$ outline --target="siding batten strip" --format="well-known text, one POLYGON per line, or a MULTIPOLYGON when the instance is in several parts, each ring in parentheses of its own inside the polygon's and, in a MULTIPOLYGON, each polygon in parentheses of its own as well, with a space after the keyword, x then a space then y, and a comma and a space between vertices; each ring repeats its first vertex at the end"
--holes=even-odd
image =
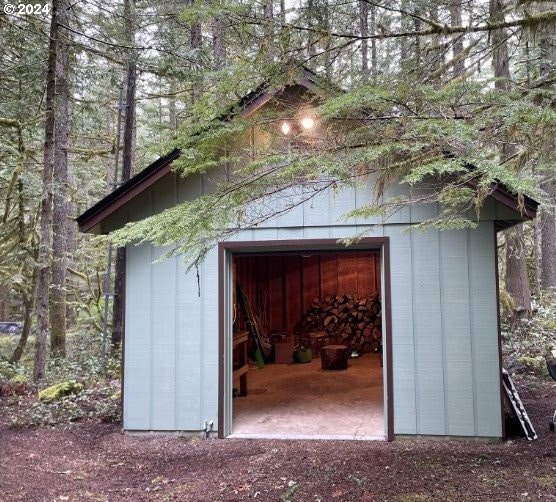
MULTIPOLYGON (((180 256, 174 256, 175 264, 175 277, 176 277, 174 289, 174 302, 175 306, 174 311, 174 367, 174 429, 178 429, 181 425, 179 419, 179 389, 181 385, 181 374, 179 362, 180 346, 179 316, 180 304, 180 256)), ((175 175, 175 205, 179 204, 179 178, 176 172, 175 175)))
POLYGON ((204 260, 196 271, 200 275, 195 277, 197 281, 198 293, 200 297, 200 314, 201 318, 200 327, 200 359, 201 363, 199 367, 199 380, 200 384, 199 388, 200 392, 199 396, 200 404, 199 409, 200 413, 199 422, 199 429, 202 429, 204 419, 206 419, 205 414, 205 401, 204 397, 205 391, 204 371, 205 357, 205 336, 204 336, 206 327, 205 316, 205 305, 204 290, 202 282, 204 275, 205 262, 204 260))
POLYGON ((449 389, 447 385, 447 372, 446 349, 446 334, 444 308, 445 308, 445 301, 444 266, 443 268, 444 258, 442 240, 442 234, 437 229, 438 239, 439 267, 439 281, 440 313, 441 340, 442 352, 442 376, 443 384, 444 406, 444 434, 449 434, 450 432, 448 408, 448 395, 449 389))
MULTIPOLYGON (((154 329, 154 318, 153 297, 154 293, 153 286, 153 279, 154 245, 149 243, 150 256, 149 275, 149 307, 150 311, 149 322, 150 327, 149 340, 149 410, 149 429, 152 430, 156 428, 153 425, 153 399, 154 377, 153 373, 154 363, 154 341, 153 337, 154 329)), ((154 190, 150 190, 150 215, 154 215, 154 200, 155 194, 154 190)))
POLYGON ((469 304, 470 328, 469 332, 470 336, 471 361, 472 369, 473 408, 474 424, 474 435, 478 436, 478 420, 477 397, 476 367, 475 360, 475 345, 474 341, 475 335, 474 309, 473 296, 473 285, 471 269, 473 261, 473 257, 471 241, 470 229, 467 229, 467 250, 468 254, 467 261, 468 283, 469 304))
POLYGON ((410 228, 409 236, 410 240, 411 284, 411 296, 412 300, 411 307, 411 313, 413 321, 412 324, 414 364, 414 375, 415 397, 415 418, 416 434, 420 434, 419 396, 419 380, 418 369, 419 365, 418 354, 418 345, 415 330, 415 326, 414 317, 416 309, 416 288, 414 247, 414 235, 412 230, 410 228))

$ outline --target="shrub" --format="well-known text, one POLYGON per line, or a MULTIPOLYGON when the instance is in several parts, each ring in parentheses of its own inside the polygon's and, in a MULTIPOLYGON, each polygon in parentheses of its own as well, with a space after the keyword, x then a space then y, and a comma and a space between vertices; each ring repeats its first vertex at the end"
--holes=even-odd
POLYGON ((83 385, 75 381, 68 381, 64 382, 61 382, 50 387, 45 388, 39 392, 39 401, 42 401, 46 403, 50 403, 54 401, 59 401, 63 397, 67 396, 71 394, 79 394, 83 389, 83 385))

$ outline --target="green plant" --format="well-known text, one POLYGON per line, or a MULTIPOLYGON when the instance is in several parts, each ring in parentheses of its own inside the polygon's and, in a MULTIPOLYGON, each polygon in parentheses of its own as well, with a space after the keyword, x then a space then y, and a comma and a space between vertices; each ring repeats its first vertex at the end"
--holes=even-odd
POLYGON ((61 382, 52 386, 48 387, 44 389, 39 392, 39 401, 42 401, 46 403, 50 403, 55 401, 59 401, 62 398, 71 394, 79 394, 83 389, 83 385, 75 381, 68 381, 64 382, 61 382))
POLYGON ((25 369, 22 365, 14 363, 10 363, 7 361, 0 359, 0 379, 4 379, 9 380, 13 379, 18 376, 25 376, 25 369))
POLYGON ((512 331, 507 323, 502 325, 503 350, 506 367, 510 367, 516 372, 533 374, 545 376, 547 372, 544 357, 547 351, 556 348, 556 324, 554 320, 556 316, 556 298, 548 295, 540 299, 533 299, 533 317, 529 319, 523 319, 519 321, 517 327, 512 331))

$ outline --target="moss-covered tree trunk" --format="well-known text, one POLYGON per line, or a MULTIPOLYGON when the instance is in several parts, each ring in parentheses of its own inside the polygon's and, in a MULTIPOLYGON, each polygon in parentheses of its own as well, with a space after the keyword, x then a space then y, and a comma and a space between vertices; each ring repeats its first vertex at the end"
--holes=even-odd
POLYGON ((526 264, 526 253, 525 238, 523 228, 523 224, 520 224, 506 231, 506 265, 505 284, 507 292, 511 295, 515 303, 514 320, 518 317, 530 317, 532 312, 530 287, 526 264))
MULTIPOLYGON (((36 267, 32 267, 30 277, 28 271, 29 267, 25 266, 21 268, 26 271, 27 280, 21 289, 24 310, 22 331, 16 347, 10 359, 10 363, 16 363, 20 361, 28 342, 29 337, 33 320, 38 271, 36 267)), ((23 187, 23 181, 18 181, 18 208, 19 212, 18 217, 18 229, 20 246, 32 255, 33 262, 37 262, 37 256, 38 250, 33 239, 28 243, 28 235, 33 231, 32 222, 30 226, 26 224, 27 219, 23 187)), ((23 151, 23 144, 21 148, 23 151)))
POLYGON ((542 206, 540 218, 541 240, 541 286, 544 291, 556 291, 556 191, 554 181, 548 178, 548 174, 544 174, 547 178, 541 185, 541 189, 545 192, 548 201, 542 206))
MULTIPOLYGON (((465 59, 463 55, 464 51, 464 38, 463 34, 457 34, 452 37, 452 44, 453 56, 455 60, 453 67, 453 74, 455 78, 463 75, 465 71, 465 59)), ((462 0, 451 0, 449 5, 450 17, 450 22, 451 26, 460 26, 462 23, 462 0)))
MULTIPOLYGON (((518 315, 530 317, 532 311, 531 302, 531 294, 527 270, 523 224, 519 224, 505 233, 506 245, 506 263, 505 286, 507 291, 515 301, 514 321, 518 315)), ((511 87, 508 46, 506 29, 499 28, 492 31, 491 37, 493 70, 496 78, 495 88, 501 92, 508 92, 511 87)), ((490 21, 494 23, 504 23, 504 0, 490 0, 489 6, 490 12, 490 21)), ((507 140, 500 147, 500 157, 503 161, 515 155, 515 146, 507 140)))
POLYGON ((361 43, 361 68, 362 78, 365 82, 368 78, 369 72, 368 41, 369 29, 368 25, 369 5, 365 0, 359 0, 359 30, 362 38, 361 43))
POLYGON ((24 294, 23 302, 24 310, 24 317, 22 331, 17 345, 10 359, 10 363, 17 363, 20 361, 27 344, 31 330, 34 308, 34 300, 35 286, 37 274, 35 273, 32 279, 33 282, 30 286, 31 289, 29 293, 24 294))
POLYGON ((222 16, 218 14, 213 18, 212 27, 213 57, 213 65, 216 70, 218 70, 224 67, 226 62, 226 45, 224 39, 224 29, 222 16))
POLYGON ((53 236, 51 269, 52 273, 50 295, 50 326, 51 336, 50 345, 51 357, 66 357, 66 285, 69 217, 68 212, 69 207, 68 194, 68 142, 70 107, 69 84, 69 46, 67 42, 68 32, 62 27, 69 26, 69 4, 63 3, 58 14, 59 34, 57 42, 56 65, 55 127, 54 142, 53 193, 52 228, 53 236))
MULTIPOLYGON (((122 184, 130 179, 133 169, 133 164, 136 99, 137 51, 131 50, 128 55, 126 74, 125 112, 123 142, 122 171, 122 184)), ((125 247, 117 248, 116 254, 114 288, 113 321, 111 341, 113 346, 120 346, 125 328, 125 289, 126 255, 125 247)), ((135 0, 125 0, 124 7, 124 32, 127 45, 135 46, 136 19, 135 0)))
POLYGON ((44 378, 46 369, 47 345, 49 330, 49 296, 51 273, 50 269, 52 246, 52 217, 54 154, 56 74, 56 65, 59 33, 58 18, 60 10, 64 7, 66 0, 54 0, 52 6, 49 47, 47 69, 45 106, 46 112, 44 134, 43 167, 41 207, 40 219, 39 242, 37 298, 36 303, 36 334, 33 379, 37 381, 44 378))
MULTIPOLYGON (((543 171, 543 181, 540 186, 546 195, 546 202, 542 205, 540 217, 541 237, 541 288, 546 291, 556 291, 556 187, 554 179, 555 173, 555 167, 543 171)), ((556 28, 551 24, 546 24, 541 29, 539 35, 540 61, 539 74, 541 78, 551 78, 556 70, 556 28)), ((548 8, 543 5, 544 10, 548 8)))

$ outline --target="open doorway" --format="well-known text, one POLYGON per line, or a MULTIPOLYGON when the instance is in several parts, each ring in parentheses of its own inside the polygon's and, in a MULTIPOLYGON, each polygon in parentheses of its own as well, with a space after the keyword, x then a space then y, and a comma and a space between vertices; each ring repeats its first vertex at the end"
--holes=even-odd
POLYGON ((374 249, 342 250, 290 250, 282 252, 236 251, 229 256, 232 324, 232 343, 228 344, 230 376, 229 421, 226 434, 235 437, 382 439, 387 438, 384 357, 385 348, 383 301, 383 250, 379 247, 374 249), (262 340, 254 340, 251 326, 255 322, 262 340))

